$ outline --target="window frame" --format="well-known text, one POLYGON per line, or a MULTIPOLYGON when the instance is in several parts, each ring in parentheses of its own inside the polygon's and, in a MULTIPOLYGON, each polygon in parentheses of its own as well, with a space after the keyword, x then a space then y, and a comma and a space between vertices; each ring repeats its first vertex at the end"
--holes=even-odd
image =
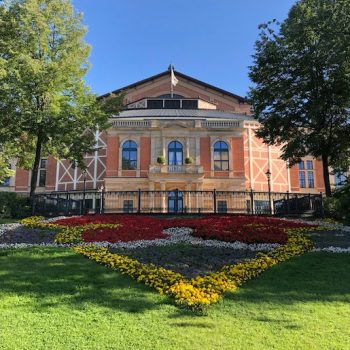
POLYGON ((40 158, 38 173, 37 184, 38 187, 45 187, 46 185, 47 170, 48 160, 47 158, 40 158), (43 162, 45 162, 44 164, 43 166, 43 162))
POLYGON ((183 149, 184 149, 183 145, 180 141, 176 140, 173 140, 169 142, 167 149, 167 156, 168 154, 167 161, 168 165, 183 165, 184 159, 184 154, 183 149), (174 156, 174 161, 171 162, 171 158, 170 156, 171 152, 174 156), (180 153, 181 155, 181 160, 179 160, 177 159, 180 153), (177 145, 179 145, 182 147, 177 147, 177 145), (171 145, 174 144, 174 147, 171 145))
POLYGON ((138 164, 138 148, 137 143, 133 140, 128 139, 130 140, 125 140, 122 145, 121 154, 121 169, 124 170, 133 170, 131 171, 137 170, 138 164), (131 153, 132 155, 134 151, 136 156, 132 157, 131 158, 131 153), (124 158, 124 154, 128 154, 126 158, 124 158))
POLYGON ((316 187, 313 185, 315 184, 314 177, 314 172, 309 170, 307 172, 307 182, 308 188, 312 188, 316 187), (311 178, 310 176, 311 174, 311 178))
POLYGON ((312 159, 305 159, 307 160, 303 160, 298 163, 298 170, 299 188, 304 189, 314 189, 315 187, 315 177, 314 160, 312 159))
POLYGON ((219 214, 223 214, 227 213, 228 209, 227 202, 227 200, 218 200, 217 203, 217 211, 219 214))
POLYGON ((306 183, 305 172, 303 171, 299 171, 299 187, 302 188, 306 188, 306 183))
POLYGON ((213 147, 213 170, 216 171, 229 171, 230 169, 230 165, 229 167, 230 161, 229 150, 229 146, 227 142, 222 140, 218 140, 214 142, 213 147), (217 153, 219 157, 219 159, 216 159, 217 153), (223 154, 227 154, 226 155, 223 160, 223 154), (221 147, 225 144, 225 148, 221 147), (225 164, 227 166, 222 166, 225 164), (219 143, 219 147, 217 146, 219 143))
POLYGON ((123 213, 133 213, 134 211, 134 200, 132 199, 124 199, 123 202, 123 213))

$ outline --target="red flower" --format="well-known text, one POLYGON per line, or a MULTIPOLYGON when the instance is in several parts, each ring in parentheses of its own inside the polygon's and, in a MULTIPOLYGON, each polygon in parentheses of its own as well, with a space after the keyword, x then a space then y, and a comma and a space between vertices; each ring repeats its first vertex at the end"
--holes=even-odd
POLYGON ((305 224, 267 217, 249 216, 210 216, 198 218, 185 218, 177 219, 157 218, 145 216, 127 215, 110 215, 89 215, 78 217, 58 220, 54 223, 69 226, 83 225, 92 223, 96 224, 103 223, 121 224, 121 227, 117 228, 90 229, 84 232, 82 236, 85 242, 102 241, 116 242, 120 241, 149 240, 168 237, 162 232, 165 228, 176 227, 189 227, 194 230, 193 235, 205 239, 213 239, 230 242, 238 241, 248 243, 284 243, 288 240, 284 229, 310 226, 305 224))

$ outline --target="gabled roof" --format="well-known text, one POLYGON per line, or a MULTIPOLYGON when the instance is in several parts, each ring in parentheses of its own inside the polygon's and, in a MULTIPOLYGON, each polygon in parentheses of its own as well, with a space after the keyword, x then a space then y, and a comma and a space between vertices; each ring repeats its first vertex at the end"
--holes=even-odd
MULTIPOLYGON (((249 103, 248 99, 217 87, 204 82, 184 74, 178 71, 174 70, 174 74, 178 77, 185 79, 202 86, 216 91, 218 92, 234 98, 244 103, 249 103)), ((99 98, 107 97, 111 94, 117 94, 121 92, 135 87, 140 85, 162 77, 170 74, 170 69, 165 71, 134 83, 123 87, 106 94, 99 96, 99 98)))

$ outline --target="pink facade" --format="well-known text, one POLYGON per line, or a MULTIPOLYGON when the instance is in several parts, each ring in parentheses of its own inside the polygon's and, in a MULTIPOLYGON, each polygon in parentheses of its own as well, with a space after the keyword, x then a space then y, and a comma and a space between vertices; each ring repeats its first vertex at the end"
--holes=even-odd
MULTIPOLYGON (((255 131, 259 126, 258 122, 251 117, 249 102, 243 98, 176 72, 179 83, 174 89, 175 98, 169 98, 170 72, 165 72, 124 88, 126 107, 118 116, 111 116, 112 126, 106 132, 96 133, 96 151, 86 156, 87 172, 83 172, 65 160, 56 160, 50 156, 44 159, 41 178, 38 189, 39 192, 82 190, 84 186, 88 189, 98 189, 102 186, 107 190, 170 190, 174 189, 187 190, 216 190, 240 191, 245 190, 268 191, 266 171, 271 171, 271 191, 276 192, 307 192, 316 193, 324 191, 321 161, 307 157, 304 161, 302 170, 298 165, 288 168, 286 163, 280 159, 281 152, 279 147, 268 146, 255 136, 255 131), (158 156, 163 156, 167 164, 157 164, 158 156)), ((7 187, 1 189, 25 192, 29 190, 29 172, 18 168, 15 176, 7 187)))

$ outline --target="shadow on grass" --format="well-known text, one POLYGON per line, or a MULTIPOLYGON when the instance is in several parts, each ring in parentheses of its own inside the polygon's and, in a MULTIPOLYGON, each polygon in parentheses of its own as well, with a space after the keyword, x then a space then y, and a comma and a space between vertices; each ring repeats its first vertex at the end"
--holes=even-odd
POLYGON ((265 272, 259 278, 247 282, 241 287, 237 293, 224 295, 226 298, 235 302, 260 303, 265 303, 280 307, 280 306, 300 302, 350 302, 350 254, 314 253, 307 253, 276 266, 265 272))
MULTIPOLYGON (((6 250, 0 251, 0 296, 12 294, 20 296, 34 297, 35 301, 31 305, 35 310, 54 307, 58 305, 66 305, 75 309, 83 310, 93 305, 130 313, 139 313, 156 309, 167 304, 173 304, 169 298, 161 296, 151 289, 127 277, 76 254, 69 250, 49 248, 37 248, 21 250, 6 250)), ((266 303, 266 308, 272 308, 299 302, 330 302, 335 301, 350 302, 350 254, 309 253, 272 268, 256 279, 248 282, 241 287, 237 293, 224 295, 229 302, 245 304, 266 303)), ((189 310, 175 309, 169 317, 175 319, 185 316, 193 315, 189 310)), ((186 327, 192 325, 175 322, 177 327, 186 327)), ((260 318, 260 322, 275 322, 270 319, 260 318)), ((28 307, 27 303, 23 302, 16 307, 28 307)), ((234 311, 229 307, 228 312, 234 311)))
MULTIPOLYGON (((84 309, 92 304, 111 309, 133 313, 141 313, 147 310, 155 309, 169 302, 168 298, 162 297, 149 288, 136 282, 129 278, 85 258, 67 249, 36 248, 31 250, 6 250, 0 251, 0 296, 6 294, 34 297, 33 307, 36 311, 41 308, 48 308, 64 304, 75 309, 84 309)), ((28 307, 28 304, 23 303, 23 307, 28 307)))

